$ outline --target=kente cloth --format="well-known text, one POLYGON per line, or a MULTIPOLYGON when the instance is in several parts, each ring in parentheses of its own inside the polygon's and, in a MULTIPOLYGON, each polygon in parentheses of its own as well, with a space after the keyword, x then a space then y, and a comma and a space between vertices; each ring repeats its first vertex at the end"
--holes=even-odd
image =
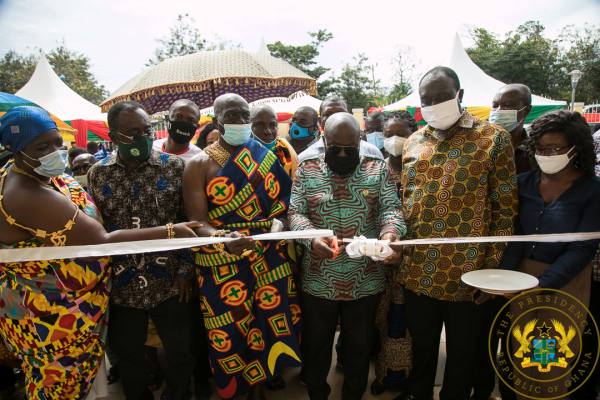
MULTIPOLYGON (((298 303, 297 292, 286 250, 286 241, 256 242, 256 250, 248 257, 220 254, 213 246, 206 246, 196 249, 195 260, 198 267, 198 282, 200 290, 200 298, 209 344, 209 354, 218 394, 222 398, 231 398, 237 394, 246 392, 250 386, 267 381, 279 373, 284 366, 298 366, 300 362, 299 340, 301 311, 298 303)), ((237 147, 215 176, 207 183, 208 221, 218 229, 226 229, 249 235, 269 232, 273 219, 287 213, 292 181, 272 152, 251 139, 244 144, 237 147)), ((210 156, 211 152, 207 147, 206 151, 210 156)))
MULTIPOLYGON (((105 318, 109 297, 110 270, 108 257, 93 259, 71 259, 36 261, 17 263, 0 263, 0 335, 9 349, 21 359, 21 367, 25 374, 27 398, 44 400, 57 399, 82 399, 89 392, 101 362, 104 351, 106 324, 105 318)), ((68 197, 81 211, 97 219, 98 212, 90 197, 72 177, 64 175, 52 179, 53 187, 68 197)), ((44 246, 36 237, 4 247, 9 248, 23 248, 44 246)))
POLYGON ((295 151, 291 145, 286 139, 281 137, 277 137, 275 147, 273 151, 278 158, 283 167, 285 171, 293 180, 297 166, 298 162, 297 155, 295 151))
MULTIPOLYGON (((272 150, 279 160, 285 171, 290 177, 293 180, 295 176, 298 164, 297 153, 286 139, 281 137, 277 137, 275 148, 272 150)), ((303 252, 301 245, 295 241, 289 241, 287 247, 288 255, 288 259, 291 265, 294 276, 298 277, 298 274, 300 266, 300 262, 303 252)))

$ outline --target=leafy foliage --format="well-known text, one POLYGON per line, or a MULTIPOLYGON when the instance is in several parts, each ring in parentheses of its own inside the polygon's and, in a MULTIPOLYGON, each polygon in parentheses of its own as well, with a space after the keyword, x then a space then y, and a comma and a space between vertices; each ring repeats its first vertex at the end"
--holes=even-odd
POLYGON ((218 36, 211 40, 206 39, 196 27, 196 20, 187 13, 185 14, 179 14, 176 21, 169 29, 170 32, 168 36, 157 40, 159 45, 155 50, 154 56, 148 61, 147 65, 155 65, 166 59, 195 53, 204 50, 222 50, 242 47, 237 44, 218 36))
POLYGON ((539 21, 527 21, 501 38, 484 28, 474 28, 471 33, 475 43, 467 52, 474 62, 487 73, 497 79, 507 83, 523 83, 529 86, 534 94, 559 99, 569 99, 571 90, 569 72, 574 69, 579 69, 585 73, 577 89, 577 99, 588 103, 597 101, 600 90, 600 29, 592 25, 581 28, 566 26, 556 40, 544 36, 545 28, 539 21))
MULTIPOLYGON (((311 42, 303 45, 289 45, 285 44, 280 41, 268 44, 267 47, 272 56, 282 59, 304 72, 308 75, 317 80, 330 69, 319 65, 316 60, 320 53, 321 49, 325 43, 333 38, 333 34, 323 29, 316 32, 308 32, 308 35, 312 38, 311 42)), ((327 91, 329 83, 322 84, 318 82, 318 91, 320 95, 323 91, 327 91)))
MULTIPOLYGON (((98 104, 105 99, 108 93, 104 86, 99 84, 90 70, 89 58, 83 54, 69 50, 63 43, 47 54, 48 61, 56 73, 69 87, 92 103, 98 104)), ((24 86, 30 78, 35 68, 37 61, 37 57, 33 55, 23 55, 11 50, 6 53, 0 61, 0 91, 14 93, 24 86)))

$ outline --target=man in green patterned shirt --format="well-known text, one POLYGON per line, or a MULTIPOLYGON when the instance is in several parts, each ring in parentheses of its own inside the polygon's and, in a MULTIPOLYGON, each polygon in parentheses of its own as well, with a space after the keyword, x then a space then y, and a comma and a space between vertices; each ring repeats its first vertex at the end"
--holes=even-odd
MULTIPOLYGON (((292 230, 331 229, 337 236, 303 241, 306 248, 302 268, 303 312, 305 351, 304 355, 306 379, 310 400, 327 399, 331 390, 326 380, 331 362, 332 347, 337 323, 339 317, 344 335, 343 348, 345 376, 341 398, 345 400, 360 400, 366 387, 375 313, 385 281, 384 265, 366 257, 348 258, 340 239, 362 235, 368 238, 378 238, 394 241, 406 233, 395 186, 389 179, 385 161, 367 155, 359 156, 360 132, 358 124, 350 113, 337 113, 328 118, 325 127, 325 154, 314 156, 300 163, 292 190, 289 218, 292 230)), ((394 253, 385 263, 398 263, 400 254, 394 253)))
MULTIPOLYGON (((501 128, 475 118, 460 107, 463 94, 458 77, 454 71, 446 67, 436 67, 424 75, 419 85, 422 113, 428 124, 410 136, 404 145, 402 179, 404 211, 410 238, 454 237, 511 235, 517 208, 514 155, 509 133, 501 128)), ((477 335, 475 291, 461 282, 461 275, 472 270, 497 267, 504 249, 504 243, 421 245, 405 248, 401 273, 405 291, 407 322, 412 341, 413 365, 409 379, 409 392, 399 399, 432 399, 441 330, 445 326, 447 355, 441 399, 468 399, 470 395, 472 370, 475 351, 482 351, 474 345, 477 335)))

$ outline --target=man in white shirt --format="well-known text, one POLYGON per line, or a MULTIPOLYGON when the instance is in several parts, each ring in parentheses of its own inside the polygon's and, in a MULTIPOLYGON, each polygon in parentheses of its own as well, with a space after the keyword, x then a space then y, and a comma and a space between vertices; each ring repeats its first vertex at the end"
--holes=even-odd
POLYGON ((190 143, 198 127, 198 123, 200 116, 200 111, 197 105, 192 101, 185 99, 181 99, 175 101, 171 106, 166 117, 166 122, 168 133, 168 138, 158 139, 153 142, 153 149, 158 152, 171 154, 180 157, 185 163, 196 155, 203 152, 200 148, 190 143))
MULTIPOLYGON (((327 118, 332 115, 339 112, 349 112, 347 104, 345 100, 339 96, 334 95, 325 98, 320 105, 319 116, 319 123, 321 127, 324 127, 327 118)), ((298 155, 298 164, 309 158, 312 158, 317 155, 325 153, 325 147, 322 138, 319 138, 316 142, 311 145, 305 150, 298 155)), ((383 160, 383 156, 380 150, 375 146, 367 142, 361 140, 359 152, 360 155, 369 155, 383 160)))

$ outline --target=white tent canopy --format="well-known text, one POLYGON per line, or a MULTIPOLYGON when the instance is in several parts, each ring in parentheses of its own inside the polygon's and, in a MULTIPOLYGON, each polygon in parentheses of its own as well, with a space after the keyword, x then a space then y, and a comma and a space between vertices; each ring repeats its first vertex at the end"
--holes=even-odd
MULTIPOLYGON (((318 112, 322 101, 310 95, 303 91, 299 91, 287 97, 274 97, 257 100, 249 104, 251 108, 260 105, 268 105, 272 107, 276 113, 294 113, 299 108, 305 106, 311 107, 318 112)), ((202 115, 213 115, 214 111, 212 107, 209 107, 201 110, 202 115)))
POLYGON ((15 94, 42 107, 62 120, 75 120, 79 119, 88 120, 106 120, 106 114, 101 113, 100 107, 90 102, 82 97, 66 85, 57 75, 52 68, 44 55, 41 55, 37 65, 33 74, 27 83, 18 91, 15 94))
POLYGON ((269 105, 274 109, 276 113, 294 113, 298 108, 307 106, 312 108, 318 112, 322 101, 309 95, 302 91, 295 93, 288 97, 283 97, 267 98, 255 101, 250 104, 250 108, 260 105, 269 105))
MULTIPOLYGON (((465 106, 491 106, 493 97, 501 87, 506 84, 489 76, 472 61, 466 52, 457 33, 449 56, 442 65, 446 66, 454 70, 457 74, 461 82, 461 86, 464 90, 464 95, 462 103, 465 106)), ((396 102, 384 107, 385 110, 398 110, 409 106, 414 107, 419 107, 421 103, 418 91, 415 91, 406 97, 396 102)), ((566 105, 566 101, 557 101, 534 95, 532 97, 532 105, 566 105)))

